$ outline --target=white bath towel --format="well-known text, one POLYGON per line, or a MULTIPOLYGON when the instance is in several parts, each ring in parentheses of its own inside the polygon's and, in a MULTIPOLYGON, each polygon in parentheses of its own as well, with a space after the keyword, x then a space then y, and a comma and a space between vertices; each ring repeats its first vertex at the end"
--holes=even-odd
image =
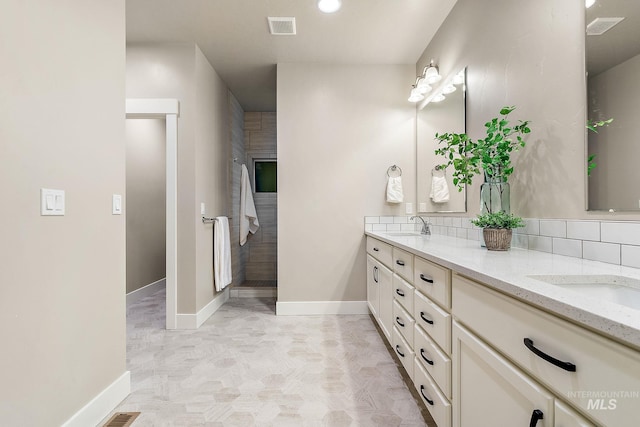
POLYGON ((214 253, 213 258, 214 280, 216 291, 220 291, 229 284, 231 283, 232 279, 231 254, 230 238, 228 218, 223 216, 216 218, 214 225, 213 249, 214 253))
POLYGON ((396 177, 390 177, 388 178, 386 199, 388 203, 399 203, 403 202, 403 194, 402 181, 400 176, 396 177))
POLYGON ((447 182, 445 176, 440 177, 438 176, 432 176, 432 183, 431 188, 430 197, 434 203, 445 203, 449 201, 450 196, 447 182))
POLYGON ((248 171, 245 165, 242 165, 241 180, 240 211, 240 246, 246 244, 248 233, 255 234, 259 227, 259 223, 255 207, 248 171))

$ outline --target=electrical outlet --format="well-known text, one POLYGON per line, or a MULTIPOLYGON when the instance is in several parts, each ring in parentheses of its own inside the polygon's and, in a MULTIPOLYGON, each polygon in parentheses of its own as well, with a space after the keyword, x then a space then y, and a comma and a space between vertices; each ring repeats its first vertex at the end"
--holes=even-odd
POLYGON ((406 205, 405 210, 406 214, 412 214, 413 212, 413 204, 411 203, 406 203, 406 205))

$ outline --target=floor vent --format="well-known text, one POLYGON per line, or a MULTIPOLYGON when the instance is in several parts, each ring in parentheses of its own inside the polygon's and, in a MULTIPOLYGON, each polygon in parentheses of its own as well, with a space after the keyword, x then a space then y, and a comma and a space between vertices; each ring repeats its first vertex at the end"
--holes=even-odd
POLYGON ((624 19, 623 17, 614 17, 610 18, 597 18, 587 25, 587 35, 601 35, 608 31, 624 19))
POLYGON ((269 28, 272 35, 296 35, 296 28, 295 17, 268 17, 269 28))
POLYGON ((126 427, 130 426, 133 422, 140 414, 140 412, 121 412, 117 413, 102 426, 105 427, 126 427))

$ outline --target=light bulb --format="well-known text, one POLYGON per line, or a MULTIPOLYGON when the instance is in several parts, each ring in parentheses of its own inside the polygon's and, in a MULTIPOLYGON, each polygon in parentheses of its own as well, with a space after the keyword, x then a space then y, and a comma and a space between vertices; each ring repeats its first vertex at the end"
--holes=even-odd
POLYGON ((424 95, 420 93, 420 92, 415 86, 411 91, 410 96, 408 99, 409 102, 418 102, 423 100, 424 99, 424 95))
POLYGON ((427 83, 426 79, 422 78, 420 78, 416 87, 421 94, 425 94, 431 91, 432 87, 427 83))
POLYGON ((337 11, 341 8, 341 0, 319 0, 318 3, 318 7, 322 12, 327 13, 333 13, 337 11))

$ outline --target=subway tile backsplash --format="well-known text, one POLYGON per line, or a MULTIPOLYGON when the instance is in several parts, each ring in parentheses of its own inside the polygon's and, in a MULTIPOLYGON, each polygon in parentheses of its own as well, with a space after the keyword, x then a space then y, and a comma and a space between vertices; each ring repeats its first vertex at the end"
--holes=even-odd
MULTIPOLYGON (((546 252, 638 268, 640 268, 640 221, 613 221, 525 218, 526 227, 514 230, 512 243, 513 247, 546 252)), ((469 217, 422 216, 431 223, 432 233, 471 240, 480 241, 482 230, 472 225, 469 217)), ((422 225, 420 221, 410 220, 410 216, 365 216, 364 226, 366 231, 419 231, 422 225)))

